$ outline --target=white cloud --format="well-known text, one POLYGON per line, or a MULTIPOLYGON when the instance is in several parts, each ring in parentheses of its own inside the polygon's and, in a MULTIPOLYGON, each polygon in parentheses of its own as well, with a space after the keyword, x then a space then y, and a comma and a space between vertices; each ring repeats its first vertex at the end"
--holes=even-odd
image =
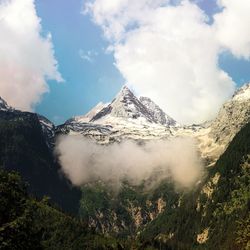
POLYGON ((222 12, 214 16, 215 22, 214 27, 215 25, 216 34, 221 45, 223 47, 231 51, 233 55, 239 58, 244 58, 250 60, 250 28, 249 30, 250 22, 250 0, 218 0, 219 5, 223 8, 222 12))
POLYGON ((174 138, 167 140, 148 141, 143 145, 139 145, 133 141, 124 141, 120 143, 115 143, 107 145, 99 145, 93 140, 88 139, 81 136, 71 135, 58 137, 56 144, 56 153, 58 154, 62 169, 65 174, 71 181, 75 185, 81 185, 95 181, 101 180, 106 183, 118 188, 122 181, 125 179, 134 185, 138 185, 145 180, 154 182, 149 184, 157 184, 161 181, 167 178, 171 178, 179 186, 186 187, 190 187, 198 181, 204 173, 204 169, 197 151, 197 147, 194 140, 187 138, 174 138), (181 151, 182 157, 177 157, 181 151))
POLYGON ((90 51, 92 50, 85 51, 82 49, 79 50, 79 55, 83 61, 87 61, 91 63, 92 63, 96 60, 95 59, 98 55, 99 54, 95 51, 90 51))
POLYGON ((106 0, 97 0, 86 3, 83 13, 92 12, 94 21, 102 27, 106 37, 110 39, 114 39, 116 41, 122 39, 127 30, 125 30, 131 26, 136 25, 140 25, 146 17, 145 14, 151 12, 151 10, 169 2, 169 0, 141 0, 137 1, 125 0, 118 0, 114 1, 106 0))
POLYGON ((170 115, 182 123, 198 123, 214 117, 223 102, 232 95, 234 88, 234 83, 227 73, 220 69, 218 65, 218 58, 221 48, 215 33, 215 28, 207 23, 207 16, 196 4, 186 0, 174 6, 170 5, 168 1, 160 1, 142 0, 138 1, 124 0, 116 1, 112 5, 110 1, 96 0, 87 4, 87 12, 92 14, 93 20, 102 27, 106 37, 110 42, 114 54, 116 65, 126 80, 139 94, 152 97, 170 115))
POLYGON ((31 111, 35 104, 39 102, 43 94, 48 91, 47 79, 54 79, 58 81, 62 81, 62 77, 58 71, 58 67, 56 59, 54 57, 54 52, 50 33, 45 38, 41 36, 42 27, 40 18, 37 15, 34 3, 34 0, 0 0, 0 76, 0 95, 11 105, 18 108, 31 111))

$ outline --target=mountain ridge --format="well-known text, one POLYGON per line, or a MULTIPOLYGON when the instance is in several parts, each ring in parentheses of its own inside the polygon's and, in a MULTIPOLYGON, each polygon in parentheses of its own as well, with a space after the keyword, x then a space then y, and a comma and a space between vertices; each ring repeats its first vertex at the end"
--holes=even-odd
POLYGON ((247 94, 250 89, 250 84, 246 84, 237 90, 232 98, 222 106, 218 115, 214 120, 199 125, 179 125, 170 117, 156 104, 149 97, 141 97, 139 100, 127 87, 123 87, 114 100, 99 111, 94 116, 89 122, 79 122, 75 119, 69 120, 64 124, 60 125, 57 129, 57 133, 79 135, 89 137, 102 144, 111 143, 116 141, 119 142, 124 139, 141 140, 167 139, 173 137, 193 137, 197 142, 198 148, 203 159, 209 162, 209 165, 213 165, 219 157, 225 150, 227 146, 234 136, 246 123, 250 117, 250 96, 247 94), (135 103, 140 102, 144 107, 141 114, 141 109, 134 108, 135 103), (128 112, 127 111, 131 102, 132 109, 128 112), (118 109, 122 106, 122 111, 118 109), (130 118, 135 115, 134 119, 130 118), (124 109, 124 102, 126 105, 124 109))
MULTIPOLYGON (((182 126, 178 124, 170 117, 156 104, 149 97, 143 97, 137 98, 127 86, 124 86, 111 103, 107 104, 100 103, 91 110, 85 115, 71 118, 63 124, 56 126, 46 118, 40 115, 37 115, 44 132, 49 147, 53 150, 56 136, 62 134, 70 134, 79 135, 95 139, 99 143, 103 144, 115 142, 119 142, 124 139, 142 140, 166 139, 178 136, 191 137, 195 139, 202 157, 213 165, 218 158, 222 154, 233 137, 246 123, 250 117, 250 83, 244 85, 236 91, 232 98, 225 103, 221 108, 216 118, 209 122, 199 125, 182 126)), ((12 108, 2 99, 0 99, 0 107, 2 111, 17 112, 22 112, 12 108)))
MULTIPOLYGON (((163 117, 161 121, 159 119, 159 114, 155 114, 155 111, 148 105, 144 105, 149 103, 149 101, 158 109, 156 110, 160 115, 164 116, 165 114, 161 109, 148 98, 147 100, 148 102, 143 102, 135 96, 131 90, 125 85, 120 91, 109 105, 105 107, 90 120, 90 122, 96 122, 104 117, 105 117, 104 121, 108 122, 116 117, 121 118, 127 119, 132 122, 136 120, 142 119, 141 123, 142 122, 157 123, 168 126, 165 118, 165 124, 163 121, 163 117)), ((170 117, 171 121, 170 123, 175 123, 175 121, 170 117)))
POLYGON ((162 125, 171 126, 176 126, 177 124, 177 122, 163 111, 159 106, 148 97, 144 97, 142 95, 139 99, 144 106, 147 107, 148 111, 150 112, 156 123, 158 123, 162 125))

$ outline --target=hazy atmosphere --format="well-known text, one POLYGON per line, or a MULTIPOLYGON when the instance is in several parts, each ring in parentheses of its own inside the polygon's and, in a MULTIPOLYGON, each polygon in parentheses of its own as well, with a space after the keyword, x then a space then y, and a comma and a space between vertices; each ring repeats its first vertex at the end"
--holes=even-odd
POLYGON ((151 184, 154 185, 167 178, 171 178, 178 186, 190 188, 201 178, 204 170, 196 148, 195 142, 189 138, 175 138, 168 141, 151 141, 142 146, 132 141, 127 141, 117 144, 113 144, 106 146, 98 145, 93 141, 74 136, 65 136, 58 139, 56 148, 62 168, 63 172, 67 175, 74 185, 81 185, 101 180, 101 181, 118 189, 124 179, 135 185, 139 185, 144 181, 154 176, 151 184), (182 155, 179 157, 180 151, 182 155))

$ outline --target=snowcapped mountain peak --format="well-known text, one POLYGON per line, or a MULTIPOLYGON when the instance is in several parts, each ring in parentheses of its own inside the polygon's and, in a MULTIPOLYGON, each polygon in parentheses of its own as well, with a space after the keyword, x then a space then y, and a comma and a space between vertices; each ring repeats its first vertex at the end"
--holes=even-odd
POLYGON ((232 100, 241 101, 243 101, 250 100, 250 83, 243 85, 242 87, 237 90, 233 96, 232 100))
POLYGON ((150 113, 147 109, 132 92, 127 86, 123 86, 121 90, 117 95, 115 98, 108 106, 104 108, 91 119, 92 122, 97 121, 103 120, 108 121, 114 120, 116 118, 121 118, 125 120, 129 120, 131 122, 135 122, 136 120, 142 122, 148 122, 150 123, 155 122, 154 119, 150 113))
POLYGON ((147 97, 142 97, 142 95, 139 99, 144 106, 148 109, 154 119, 156 123, 158 123, 162 125, 173 126, 177 125, 176 121, 165 113, 158 105, 149 98, 147 97))
POLYGON ((9 107, 6 101, 0 97, 0 110, 3 111, 11 110, 11 109, 10 105, 9 107))
POLYGON ((131 93, 132 93, 132 92, 127 85, 123 85, 120 91, 117 95, 117 96, 120 95, 125 95, 131 93))
POLYGON ((98 104, 87 113, 86 112, 85 117, 89 117, 87 118, 92 119, 94 116, 95 115, 105 107, 109 104, 102 103, 104 102, 99 102, 98 104))
POLYGON ((133 102, 133 100, 137 99, 136 97, 130 89, 125 85, 124 85, 120 91, 118 93, 115 98, 112 102, 116 103, 120 102, 124 103, 128 103, 126 104, 133 102))
MULTIPOLYGON (((133 93, 127 86, 123 86, 122 88, 110 104, 104 106, 100 111, 96 113, 97 110, 103 106, 99 104, 82 118, 78 118, 74 117, 58 127, 57 129, 63 133, 80 134, 84 136, 96 139, 100 143, 106 143, 123 140, 123 138, 137 140, 146 139, 165 138, 169 137, 172 132, 170 127, 163 117, 164 122, 160 122, 160 118, 153 112, 153 108, 151 109, 145 106, 133 93), (93 117, 89 120, 87 120, 86 116, 93 117)), ((158 107, 160 114, 165 117, 165 113, 155 104, 154 105, 158 107)))
POLYGON ((130 89, 125 85, 124 85, 116 96, 111 103, 105 104, 101 102, 99 103, 92 109, 86 114, 82 116, 77 116, 70 119, 65 122, 66 125, 72 126, 78 129, 87 124, 97 124, 106 126, 106 125, 115 127, 119 126, 126 127, 126 126, 133 127, 138 127, 149 126, 153 127, 158 126, 165 128, 171 126, 177 126, 176 121, 170 117, 157 105, 149 98, 143 97, 142 96, 139 100, 130 89))
POLYGON ((76 116, 72 118, 65 122, 69 123, 70 122, 85 123, 89 122, 94 116, 109 104, 109 103, 104 104, 103 102, 100 102, 88 112, 84 115, 78 116, 76 116))

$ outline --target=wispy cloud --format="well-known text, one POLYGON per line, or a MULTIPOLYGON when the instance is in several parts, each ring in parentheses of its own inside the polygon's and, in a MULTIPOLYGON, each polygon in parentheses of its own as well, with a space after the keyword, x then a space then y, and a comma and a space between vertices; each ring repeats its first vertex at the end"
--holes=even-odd
POLYGON ((79 56, 80 56, 82 60, 87 61, 91 63, 94 63, 97 56, 98 56, 98 52, 90 50, 86 51, 85 51, 82 49, 80 49, 79 52, 79 56))

